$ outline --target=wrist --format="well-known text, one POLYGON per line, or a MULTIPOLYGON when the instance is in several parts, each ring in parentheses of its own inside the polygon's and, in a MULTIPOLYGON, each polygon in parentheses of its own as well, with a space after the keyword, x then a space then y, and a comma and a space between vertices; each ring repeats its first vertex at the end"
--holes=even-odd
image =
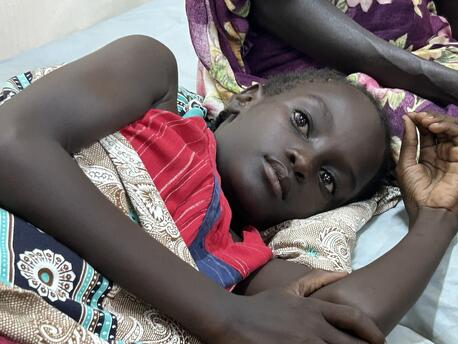
POLYGON ((411 230, 418 230, 421 228, 425 228, 430 231, 432 227, 438 230, 438 231, 445 232, 455 235, 458 230, 458 214, 454 212, 448 210, 444 208, 434 208, 422 206, 416 207, 415 217, 411 220, 410 227, 411 230))
POLYGON ((201 325, 201 329, 196 329, 195 333, 206 343, 218 343, 223 342, 223 338, 227 338, 227 335, 233 332, 235 320, 237 319, 237 314, 241 315, 238 309, 242 297, 231 293, 227 293, 226 296, 218 300, 211 305, 207 305, 206 311, 208 312, 205 317, 206 321, 201 320, 205 318, 194 320, 201 325))

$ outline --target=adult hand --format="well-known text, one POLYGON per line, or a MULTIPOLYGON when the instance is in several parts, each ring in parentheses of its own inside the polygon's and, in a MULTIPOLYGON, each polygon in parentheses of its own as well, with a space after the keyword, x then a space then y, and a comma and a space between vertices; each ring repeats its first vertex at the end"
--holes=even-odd
POLYGON ((415 220, 419 207, 442 208, 456 212, 458 208, 458 123, 454 118, 446 116, 426 113, 408 113, 404 118, 405 129, 397 171, 397 177, 402 190, 407 211, 411 220, 415 220), (418 127, 420 142, 419 156, 417 157, 418 140, 416 129, 418 127))
POLYGON ((358 344, 367 343, 380 344, 384 343, 384 336, 371 319, 358 310, 349 306, 339 305, 315 299, 303 297, 312 293, 316 290, 345 276, 345 273, 332 273, 316 270, 285 287, 260 293, 253 296, 238 297, 238 301, 233 304, 233 308, 229 312, 232 321, 228 329, 223 335, 212 342, 219 344, 245 343, 282 344, 326 343, 333 344, 358 344))

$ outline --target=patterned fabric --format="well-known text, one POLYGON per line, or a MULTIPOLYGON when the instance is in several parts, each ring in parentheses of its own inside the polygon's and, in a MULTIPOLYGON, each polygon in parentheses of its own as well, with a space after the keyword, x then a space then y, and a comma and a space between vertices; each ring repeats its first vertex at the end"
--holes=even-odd
POLYGON ((395 187, 388 187, 368 201, 356 202, 350 205, 316 215, 306 220, 294 220, 286 222, 271 231, 273 236, 269 244, 277 257, 315 268, 331 271, 351 271, 352 259, 352 252, 356 242, 357 231, 363 226, 375 215, 382 213, 395 205, 399 198, 399 190, 395 187))
POLYGON ((216 140, 204 120, 199 117, 184 119, 170 112, 162 110, 150 110, 144 117, 122 129, 121 134, 127 139, 139 156, 165 203, 180 233, 200 271, 225 288, 230 288, 271 259, 272 252, 264 243, 258 231, 251 227, 245 229, 242 242, 234 242, 230 232, 231 212, 228 202, 221 190, 220 179, 216 166, 216 140))
POLYGON ((207 109, 202 105, 203 101, 203 97, 200 96, 193 92, 191 92, 183 87, 179 87, 178 91, 177 100, 177 107, 178 113, 181 117, 185 118, 194 117, 199 117, 205 119, 207 118, 207 109))
MULTIPOLYGON (((230 97, 245 87, 278 73, 321 67, 320 64, 259 28, 249 25, 250 0, 203 1, 185 0, 191 36, 199 61, 197 88, 198 93, 204 96, 204 104, 209 110, 209 117, 216 116, 230 97)), ((271 238, 276 232, 282 231, 270 242, 276 256, 303 263, 314 268, 351 271, 351 252, 354 247, 357 232, 371 217, 395 204, 400 197, 399 189, 389 187, 383 190, 370 200, 350 205, 303 220, 290 221, 271 229, 266 237, 271 238)), ((458 43, 451 37, 451 30, 446 20, 437 14, 434 2, 417 0, 329 0, 337 7, 358 23, 378 36, 401 48, 412 52, 422 58, 435 61, 450 68, 458 70, 458 43)), ((356 73, 347 77, 351 82, 364 86, 380 103, 386 113, 393 132, 392 145, 396 160, 399 154, 402 130, 402 115, 409 111, 429 111, 458 117, 458 106, 440 107, 429 101, 404 90, 382 88, 373 78, 361 73, 356 73)))

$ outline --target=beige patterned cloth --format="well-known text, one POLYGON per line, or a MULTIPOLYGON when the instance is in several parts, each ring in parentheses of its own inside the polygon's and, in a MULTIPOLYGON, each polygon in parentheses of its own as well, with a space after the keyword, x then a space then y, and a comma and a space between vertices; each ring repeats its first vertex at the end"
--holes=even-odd
POLYGON ((357 232, 373 217, 393 207, 399 200, 400 192, 397 187, 389 186, 367 201, 358 202, 316 215, 304 220, 296 220, 288 221, 272 229, 277 232, 270 241, 269 245, 272 249, 276 257, 302 264, 312 268, 334 271, 342 271, 351 272, 352 253, 356 243, 357 232))

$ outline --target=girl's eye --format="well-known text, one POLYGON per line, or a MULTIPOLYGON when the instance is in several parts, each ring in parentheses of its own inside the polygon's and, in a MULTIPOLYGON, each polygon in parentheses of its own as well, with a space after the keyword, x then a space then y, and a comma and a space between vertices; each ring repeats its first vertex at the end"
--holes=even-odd
POLYGON ((320 181, 330 194, 334 194, 336 187, 336 183, 334 177, 331 173, 326 170, 323 169, 319 171, 320 181))
POLYGON ((300 127, 304 127, 308 126, 308 122, 309 123, 307 115, 303 112, 298 110, 295 110, 293 114, 294 116, 294 120, 297 126, 300 127))

